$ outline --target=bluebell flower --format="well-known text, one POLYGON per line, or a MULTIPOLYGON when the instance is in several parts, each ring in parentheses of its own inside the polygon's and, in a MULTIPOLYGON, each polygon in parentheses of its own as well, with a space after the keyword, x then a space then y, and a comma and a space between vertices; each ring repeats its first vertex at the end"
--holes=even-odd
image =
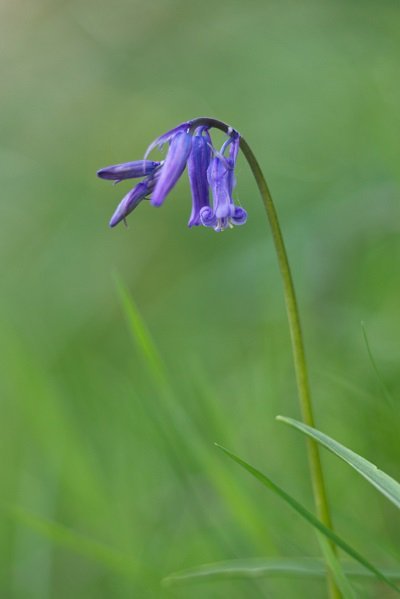
POLYGON ((212 190, 213 198, 213 208, 209 207, 205 207, 200 210, 200 218, 203 225, 208 227, 212 227, 217 231, 222 231, 229 227, 231 228, 235 225, 240 225, 245 223, 247 219, 247 214, 245 210, 239 206, 235 205, 232 196, 233 190, 236 184, 234 173, 240 140, 239 134, 235 131, 232 135, 223 145, 220 152, 216 152, 209 166, 207 173, 208 182, 212 190), (229 145, 229 155, 227 158, 224 154, 229 145))
POLYGON ((192 149, 188 161, 188 173, 190 182, 192 197, 192 210, 188 225, 189 227, 196 226, 201 224, 200 213, 204 207, 209 207, 209 186, 207 177, 207 173, 210 163, 212 155, 212 143, 207 127, 200 127, 195 130, 192 143, 192 149))
POLYGON ((137 160, 139 161, 130 162, 109 166, 101 169, 97 172, 97 176, 104 179, 118 181, 125 180, 123 179, 137 178, 152 174, 157 167, 160 166, 160 162, 158 162, 147 160, 137 160))
POLYGON ((119 164, 100 169, 97 174, 100 178, 112 180, 116 182, 126 179, 145 177, 135 187, 128 192, 118 206, 110 221, 110 226, 113 227, 123 220, 145 199, 149 199, 152 206, 160 206, 178 181, 187 165, 192 197, 192 209, 188 224, 189 227, 200 225, 213 228, 218 232, 234 225, 245 224, 247 217, 246 211, 235 204, 232 196, 235 185, 234 173, 240 141, 240 136, 236 131, 219 121, 201 118, 183 123, 157 138, 148 148, 143 160, 119 164), (209 130, 213 127, 222 128, 228 137, 219 152, 213 146, 209 130), (146 159, 154 148, 161 148, 168 143, 168 150, 164 161, 153 161, 146 159), (210 187, 212 191, 213 201, 211 208, 210 201, 210 187))
POLYGON ((109 223, 109 227, 114 227, 120 222, 125 220, 128 214, 132 212, 139 204, 144 199, 148 199, 149 195, 154 190, 157 180, 157 173, 156 173, 140 182, 132 189, 127 193, 119 204, 112 217, 109 223))
POLYGON ((185 168, 191 151, 192 137, 189 132, 183 131, 179 131, 172 137, 166 158, 164 164, 160 170, 160 174, 151 196, 151 203, 155 206, 160 206, 163 202, 165 198, 178 181, 185 168))

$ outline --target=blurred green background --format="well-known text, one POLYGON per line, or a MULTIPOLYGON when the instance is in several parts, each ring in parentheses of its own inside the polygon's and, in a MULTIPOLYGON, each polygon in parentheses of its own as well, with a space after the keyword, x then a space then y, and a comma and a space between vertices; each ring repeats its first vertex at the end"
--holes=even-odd
MULTIPOLYGON (((399 478, 400 449, 397 399, 399 391, 400 276, 399 203, 400 7, 398 1, 184 1, 4 0, 0 6, 1 54, 0 168, 2 197, 0 337, 1 403, 0 438, 1 515, 0 526, 0 597, 8 599, 126 598, 325 597, 324 582, 287 580, 229 581, 162 589, 159 580, 170 572, 205 562, 238 557, 320 555, 313 531, 284 505, 212 446, 216 440, 260 468, 308 507, 313 508, 303 437, 274 420, 277 414, 299 417, 281 284, 268 226, 254 181, 243 158, 239 160, 237 196, 250 215, 246 226, 219 234, 205 228, 187 229, 191 198, 186 175, 159 211, 144 203, 129 219, 129 226, 109 230, 106 224, 128 185, 113 186, 95 178, 98 167, 141 158, 150 140, 186 119, 206 115, 224 119, 245 135, 264 169, 279 212, 299 295, 319 428, 399 478), (132 332, 117 280, 132 297, 165 366, 132 332), (371 348, 383 380, 394 400, 388 403, 370 361, 359 322, 365 321, 371 348)), ((322 454, 337 531, 375 563, 392 567, 399 563, 400 520, 395 508, 345 465, 326 453, 322 454)), ((358 585, 364 598, 394 596, 372 581, 358 585)))

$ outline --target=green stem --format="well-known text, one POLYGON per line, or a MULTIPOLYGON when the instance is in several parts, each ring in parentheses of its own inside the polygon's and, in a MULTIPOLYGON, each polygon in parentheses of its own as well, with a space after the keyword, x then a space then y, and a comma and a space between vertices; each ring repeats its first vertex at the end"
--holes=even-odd
MULTIPOLYGON (((241 149, 247 160, 256 180, 268 217, 271 228, 281 274, 283 281, 285 299, 290 332, 299 399, 303 422, 311 427, 315 427, 303 340, 295 291, 287 255, 275 207, 265 179, 255 156, 246 141, 241 136, 240 145, 241 149)), ((315 503, 318 517, 327 527, 332 528, 332 524, 318 445, 313 439, 307 439, 309 464, 315 503)), ((330 598, 335 599, 342 597, 336 585, 331 572, 328 569, 328 583, 330 598)), ((336 546, 332 543, 332 548, 336 553, 336 546)))
MULTIPOLYGON (((240 147, 247 160, 256 180, 267 214, 271 228, 284 288, 284 292, 290 332, 299 400, 303 422, 311 427, 315 427, 304 347, 296 296, 287 255, 275 207, 264 176, 255 156, 250 147, 244 139, 240 136, 240 147)), ((313 439, 308 438, 307 443, 310 472, 317 515, 323 524, 332 529, 332 523, 324 480, 318 445, 313 439)), ((199 126, 215 127, 230 135, 235 131, 227 124, 219 120, 207 117, 200 117, 190 122, 190 128, 192 132, 199 126)), ((341 595, 327 563, 327 570, 329 594, 331 599, 340 599, 341 595)), ((330 543, 333 552, 337 554, 337 549, 334 543, 330 543)))

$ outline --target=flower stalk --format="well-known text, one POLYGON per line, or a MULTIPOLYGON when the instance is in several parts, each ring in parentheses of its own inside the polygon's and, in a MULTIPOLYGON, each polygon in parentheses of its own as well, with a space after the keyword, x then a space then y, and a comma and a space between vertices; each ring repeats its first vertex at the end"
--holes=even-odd
MULTIPOLYGON (((256 181, 268 218, 272 234, 283 284, 296 378, 299 401, 303 422, 315 429, 315 424, 303 338, 297 301, 293 280, 286 250, 277 214, 267 183, 260 166, 253 152, 245 139, 241 135, 240 140, 240 147, 250 167, 256 181)), ((318 444, 308 437, 307 442, 308 457, 313 493, 317 516, 329 528, 333 529, 318 444)), ((221 130, 228 134, 231 132, 231 128, 225 123, 213 119, 201 118, 196 120, 192 126, 207 125, 221 130)), ((328 567, 327 571, 329 595, 331 599, 341 599, 341 594, 328 567)), ((331 542, 332 550, 337 554, 337 547, 331 542)))
MULTIPOLYGON (((241 149, 248 162, 257 183, 269 221, 272 233, 283 283, 287 314, 288 318, 299 400, 303 422, 311 427, 315 428, 314 418, 302 332, 298 307, 294 286, 287 254, 276 210, 267 184, 260 167, 251 149, 245 140, 241 137, 241 149)), ((314 440, 308 438, 307 443, 310 472, 317 515, 326 526, 332 529, 332 523, 318 445, 314 440)), ((330 598, 339 599, 341 594, 335 583, 332 573, 328 569, 328 583, 330 598)), ((336 547, 332 542, 332 549, 336 554, 336 547)))

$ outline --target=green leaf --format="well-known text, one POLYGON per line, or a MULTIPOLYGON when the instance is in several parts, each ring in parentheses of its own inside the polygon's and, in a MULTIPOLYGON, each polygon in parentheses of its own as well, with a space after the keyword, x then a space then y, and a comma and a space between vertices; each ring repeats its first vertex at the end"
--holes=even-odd
POLYGON ((400 509, 400 484, 394 479, 379 469, 375 465, 339 443, 323 433, 296 420, 278 415, 277 420, 281 421, 297 429, 312 438, 349 464, 351 466, 369 482, 374 486, 393 503, 400 509))
POLYGON ((354 559, 364 566, 378 578, 400 593, 400 589, 392 582, 379 570, 374 566, 365 558, 349 545, 333 531, 328 528, 323 524, 310 512, 270 479, 262 473, 222 446, 216 444, 222 451, 245 469, 264 485, 280 497, 313 526, 354 559))
MULTIPOLYGON (((173 573, 164 578, 162 583, 166 586, 195 582, 241 578, 248 579, 272 577, 323 579, 326 575, 326 565, 321 559, 313 558, 248 558, 223 561, 202 565, 173 573)), ((375 574, 354 562, 341 562, 341 566, 346 575, 352 578, 363 579, 375 579, 375 574)), ((386 569, 382 571, 388 579, 400 580, 400 571, 386 569)))

